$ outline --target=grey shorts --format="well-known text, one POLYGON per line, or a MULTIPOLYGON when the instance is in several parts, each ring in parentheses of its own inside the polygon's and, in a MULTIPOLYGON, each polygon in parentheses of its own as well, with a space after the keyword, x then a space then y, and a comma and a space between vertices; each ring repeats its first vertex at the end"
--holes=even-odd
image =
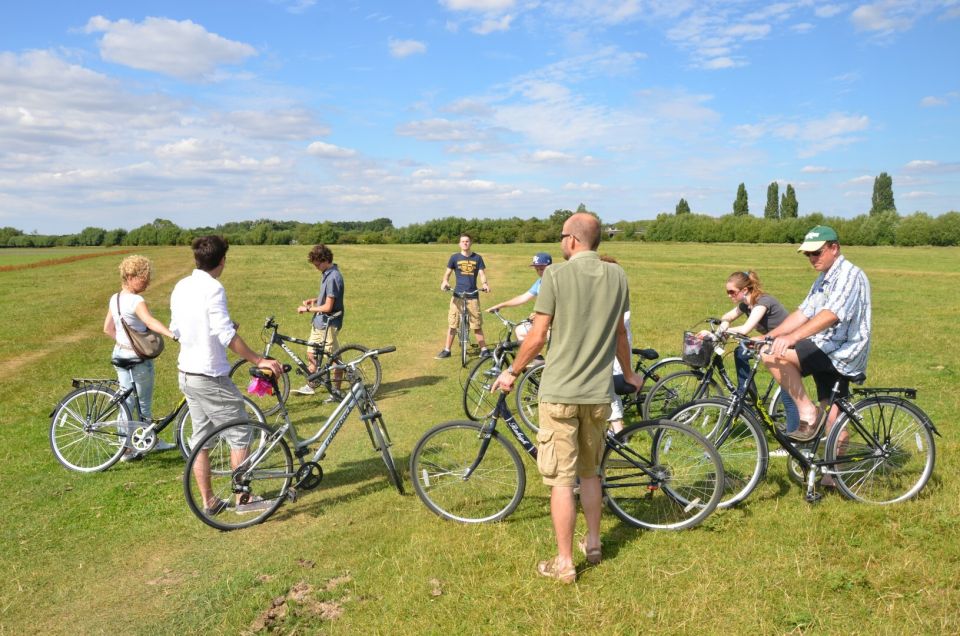
MULTIPOLYGON (((186 399, 192 421, 193 428, 189 444, 194 449, 205 436, 218 427, 230 423, 249 421, 242 395, 229 377, 215 377, 189 374, 182 372, 178 373, 179 387, 186 399)), ((238 429, 229 441, 231 448, 242 448, 249 446, 252 435, 252 430, 238 429)))

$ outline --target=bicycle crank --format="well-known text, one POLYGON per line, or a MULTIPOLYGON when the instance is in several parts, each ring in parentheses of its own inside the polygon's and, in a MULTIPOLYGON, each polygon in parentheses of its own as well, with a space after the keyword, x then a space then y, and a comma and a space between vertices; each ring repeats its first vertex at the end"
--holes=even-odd
POLYGON ((156 433, 152 430, 146 427, 138 427, 132 434, 130 438, 130 444, 137 452, 146 452, 153 448, 156 442, 156 433))
POLYGON ((306 462, 300 466, 295 476, 298 480, 294 486, 296 488, 301 488, 305 490, 311 490, 319 486, 323 477, 322 467, 317 462, 306 462))

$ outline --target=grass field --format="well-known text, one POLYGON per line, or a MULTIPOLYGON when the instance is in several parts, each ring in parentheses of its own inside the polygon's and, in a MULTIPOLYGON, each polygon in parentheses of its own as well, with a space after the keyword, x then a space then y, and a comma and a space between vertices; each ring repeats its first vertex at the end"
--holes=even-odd
MULTIPOLYGON (((341 432, 324 461, 324 483, 258 527, 224 535, 201 524, 186 508, 181 488, 182 461, 173 451, 88 476, 66 471, 55 461, 48 444, 49 413, 75 377, 112 377, 109 339, 100 332, 108 298, 117 286, 117 256, 0 273, 0 457, 9 462, 0 479, 6 499, 0 527, 0 633, 252 633, 272 627, 280 633, 812 633, 957 633, 960 629, 958 461, 955 428, 960 370, 954 326, 960 310, 960 249, 847 248, 844 253, 867 272, 872 286, 874 343, 868 374, 872 386, 916 386, 919 402, 940 428, 936 475, 917 501, 886 508, 857 505, 831 493, 812 507, 786 475, 784 459, 773 459, 765 483, 738 509, 718 512, 698 529, 680 533, 641 533, 604 513, 604 563, 582 572, 575 587, 558 586, 535 575, 535 562, 553 553, 546 491, 529 460, 527 494, 518 511, 502 524, 466 528, 437 519, 412 495, 398 496, 355 417, 341 432)), ((383 357, 384 383, 379 401, 403 467, 418 436, 437 422, 461 418, 457 361, 432 359, 442 343, 448 297, 437 286, 452 245, 425 246, 333 246, 346 282, 347 316, 340 342, 398 346, 398 352, 383 357)), ((684 328, 727 309, 724 278, 736 269, 757 269, 770 292, 792 307, 801 300, 815 273, 790 246, 726 245, 655 245, 612 242, 601 247, 620 261, 631 280, 634 343, 676 355, 684 328)), ((259 328, 266 316, 275 313, 284 333, 306 336, 309 324, 294 312, 299 301, 314 294, 318 279, 302 247, 232 247, 223 278, 232 312, 249 344, 260 347, 259 328)), ((493 292, 482 300, 488 305, 527 290, 535 274, 525 265, 543 245, 481 246, 493 292)), ((193 267, 189 247, 145 248, 155 265, 154 283, 145 295, 155 315, 167 321, 171 287, 193 267)), ((156 414, 172 408, 177 402, 175 344, 157 362, 156 414)), ((330 408, 291 395, 292 417, 301 428, 317 422, 330 408)), ((559 245, 546 246, 558 259, 559 245)))
POLYGON ((133 251, 134 248, 124 247, 101 248, 79 247, 64 247, 60 248, 28 248, 0 249, 0 271, 13 270, 36 266, 43 266, 53 264, 61 264, 133 251))

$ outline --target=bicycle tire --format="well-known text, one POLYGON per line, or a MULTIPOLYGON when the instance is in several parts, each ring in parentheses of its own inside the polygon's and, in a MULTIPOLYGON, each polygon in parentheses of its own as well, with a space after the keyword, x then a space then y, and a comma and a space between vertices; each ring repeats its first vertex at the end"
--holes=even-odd
POLYGON ((781 398, 782 394, 782 387, 777 386, 771 399, 767 411, 770 417, 781 432, 786 432, 786 411, 781 398))
MULTIPOLYGON (((471 367, 464 385, 462 395, 462 403, 466 417, 473 421, 483 420, 491 414, 496 405, 497 396, 490 392, 490 388, 502 370, 501 365, 498 365, 494 357, 490 356, 486 358, 481 358, 471 367)), ((506 355, 503 362, 509 364, 506 355)))
POLYGON ((131 422, 130 411, 124 402, 116 400, 118 394, 104 386, 91 385, 79 388, 67 394, 60 402, 52 414, 49 435, 51 449, 57 460, 68 469, 81 472, 95 472, 108 469, 118 461, 124 453, 128 434, 122 422, 131 422))
POLYGON ((459 338, 461 351, 461 368, 466 367, 469 360, 469 323, 468 323, 466 302, 465 299, 461 307, 461 317, 459 338))
POLYGON ((250 362, 244 359, 240 359, 230 368, 230 377, 243 396, 251 399, 265 416, 273 415, 278 412, 282 403, 286 403, 290 392, 290 379, 289 374, 285 372, 278 380, 279 396, 274 395, 256 396, 248 394, 246 389, 252 378, 249 373, 250 362))
POLYGON ((733 506, 745 500, 764 477, 767 471, 769 455, 765 434, 755 415, 747 409, 742 409, 733 422, 729 416, 730 402, 729 398, 707 398, 686 404, 670 415, 670 419, 689 426, 701 434, 715 446, 723 462, 724 472, 724 492, 718 507, 725 508, 733 506))
POLYGON ((188 458, 183 480, 184 493, 190 510, 204 523, 219 530, 230 531, 258 524, 269 518, 284 501, 295 474, 292 455, 285 439, 264 423, 233 423, 219 427, 206 436, 188 458), (203 448, 209 449, 212 494, 215 498, 226 503, 220 511, 207 510, 194 476, 194 468, 203 448), (251 437, 249 454, 237 468, 232 467, 232 446, 229 440, 232 435, 251 437), (244 513, 239 506, 241 493, 258 496, 267 503, 260 509, 244 513))
MULTIPOLYGON (((190 454, 191 449, 189 441, 192 435, 192 421, 188 406, 184 404, 175 424, 175 438, 177 447, 184 460, 188 459, 190 454)), ((242 395, 248 417, 248 421, 254 421, 263 423, 267 423, 267 418, 263 412, 251 398, 246 395, 242 395)))
MULTIPOLYGON (((380 387, 382 379, 382 370, 378 356, 371 356, 362 361, 356 368, 363 379, 364 385, 370 397, 374 397, 380 387)), ((339 348, 331 356, 331 360, 346 363, 352 362, 370 351, 368 348, 356 343, 350 343, 339 348)))
POLYGON ((888 395, 879 395, 866 398, 853 405, 854 413, 860 421, 856 421, 843 413, 828 434, 825 454, 828 462, 841 461, 833 465, 833 479, 841 493, 848 498, 864 503, 891 504, 914 498, 923 488, 934 471, 936 453, 933 434, 926 414, 914 404, 902 398, 888 395))
POLYGON ((698 369, 687 369, 661 378, 650 390, 645 397, 641 413, 644 420, 664 418, 681 406, 696 399, 722 395, 723 391, 718 383, 712 378, 708 386, 704 386, 705 373, 698 369))
POLYGON ((632 526, 653 530, 681 530, 698 526, 715 510, 722 496, 724 475, 722 460, 714 447, 701 435, 685 425, 661 419, 636 423, 628 426, 616 435, 616 440, 627 448, 624 452, 608 442, 601 463, 602 486, 607 505, 616 516, 632 526))
POLYGON ((517 415, 524 424, 535 433, 539 431, 539 389, 545 364, 536 364, 528 367, 517 381, 515 391, 515 405, 517 415))
POLYGON ((435 426, 425 433, 415 445, 410 461, 410 478, 417 496, 433 512, 444 519, 466 523, 478 523, 501 521, 516 509, 524 494, 526 479, 524 465, 515 448, 495 431, 491 432, 486 450, 481 462, 467 480, 463 474, 476 460, 481 448, 483 425, 469 421, 452 421, 435 426))
POLYGON ((378 419, 375 419, 370 422, 370 427, 375 449, 379 451, 386 467, 391 482, 400 495, 404 495, 404 490, 402 476, 398 470, 390 448, 391 442, 382 421, 378 419))
POLYGON ((640 391, 644 390, 645 386, 649 383, 651 387, 663 378, 678 372, 685 370, 692 370, 694 367, 679 357, 669 357, 658 360, 652 365, 645 372, 639 369, 641 360, 640 359, 635 367, 635 372, 644 377, 644 384, 640 387, 640 391))

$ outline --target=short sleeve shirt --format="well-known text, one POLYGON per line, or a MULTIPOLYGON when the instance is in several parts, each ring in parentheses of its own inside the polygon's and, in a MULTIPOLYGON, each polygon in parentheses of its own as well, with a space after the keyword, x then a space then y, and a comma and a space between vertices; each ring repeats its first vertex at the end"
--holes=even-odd
MULTIPOLYGON (((774 297, 768 294, 761 294, 756 302, 756 306, 765 306, 767 310, 762 317, 756 326, 757 331, 762 334, 765 334, 779 326, 788 315, 788 313, 784 306, 774 297)), ((746 303, 740 303, 738 308, 744 314, 749 315, 752 310, 748 307, 746 303)))
MULTIPOLYGON (((317 305, 323 305, 329 296, 334 298, 332 314, 344 311, 344 280, 336 264, 332 264, 322 275, 317 301, 317 305)), ((335 318, 330 318, 325 314, 316 313, 313 319, 313 326, 318 329, 323 329, 329 319, 329 326, 338 329, 342 329, 343 314, 335 318)))
POLYGON ((545 270, 535 306, 535 312, 552 316, 551 327, 551 344, 547 354, 540 393, 540 401, 571 404, 608 404, 613 390, 612 363, 615 356, 618 323, 629 308, 629 295, 626 274, 619 265, 601 261, 595 251, 576 252, 566 263, 555 264, 545 270))
POLYGON ((455 291, 461 293, 471 293, 477 290, 476 282, 479 271, 485 269, 485 264, 482 256, 476 253, 472 253, 468 256, 464 256, 459 252, 452 255, 448 261, 447 268, 454 271, 456 279, 455 291))
POLYGON ((806 298, 798 309, 809 319, 824 310, 831 310, 839 319, 836 324, 814 335, 809 339, 829 357, 839 373, 849 376, 865 373, 870 346, 871 322, 871 296, 869 282, 864 272, 841 255, 827 272, 821 273, 814 282, 806 298))
POLYGON ((542 279, 538 277, 537 279, 530 288, 527 293, 531 294, 533 296, 538 296, 542 281, 542 279))

